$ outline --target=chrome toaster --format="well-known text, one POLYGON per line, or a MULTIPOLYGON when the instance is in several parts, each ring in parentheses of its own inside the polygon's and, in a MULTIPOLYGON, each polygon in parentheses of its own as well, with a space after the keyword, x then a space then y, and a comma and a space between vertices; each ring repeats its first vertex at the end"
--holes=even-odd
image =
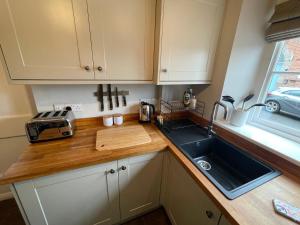
POLYGON ((72 111, 53 111, 43 112, 39 113, 26 123, 25 127, 28 140, 32 143, 42 141, 55 139, 68 137, 73 136, 75 128, 74 119, 74 115, 72 111))

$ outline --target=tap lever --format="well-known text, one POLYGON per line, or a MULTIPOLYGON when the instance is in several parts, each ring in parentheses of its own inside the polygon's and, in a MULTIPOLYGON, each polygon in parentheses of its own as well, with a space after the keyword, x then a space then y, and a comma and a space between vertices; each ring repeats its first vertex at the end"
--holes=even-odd
POLYGON ((211 114, 210 120, 207 128, 207 135, 210 136, 211 136, 216 133, 213 130, 213 123, 217 116, 217 106, 222 106, 224 109, 224 113, 223 117, 225 121, 227 119, 228 111, 227 106, 221 102, 220 101, 216 101, 214 104, 212 113, 211 114))

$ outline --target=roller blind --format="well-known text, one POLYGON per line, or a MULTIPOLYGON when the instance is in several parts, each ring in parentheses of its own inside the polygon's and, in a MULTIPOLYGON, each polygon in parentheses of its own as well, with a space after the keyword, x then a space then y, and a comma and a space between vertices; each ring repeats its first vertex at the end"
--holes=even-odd
POLYGON ((293 38, 300 37, 300 0, 290 0, 288 1, 280 4, 276 6, 275 11, 269 22, 271 23, 266 32, 266 39, 268 42, 272 42, 284 40, 293 38))

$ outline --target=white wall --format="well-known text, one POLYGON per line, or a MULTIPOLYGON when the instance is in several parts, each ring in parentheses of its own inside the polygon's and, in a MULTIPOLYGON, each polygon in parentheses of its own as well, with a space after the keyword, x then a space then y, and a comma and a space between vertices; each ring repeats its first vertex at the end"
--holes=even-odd
POLYGON ((163 99, 168 101, 173 100, 183 100, 183 96, 185 91, 190 88, 194 89, 193 90, 193 92, 197 89, 196 87, 200 85, 161 85, 163 86, 159 86, 160 90, 160 95, 159 97, 163 99))
MULTIPOLYGON (((0 129, 0 173, 2 173, 17 159, 19 155, 25 148, 28 144, 27 139, 25 136, 24 124, 32 115, 32 111, 34 111, 34 107, 32 103, 30 89, 22 85, 9 85, 4 74, 3 68, 0 63, 0 129)), ((9 187, 6 185, 2 185, 0 188, 0 200, 10 197, 9 187)))
POLYGON ((201 86, 197 88, 197 92, 200 92, 197 97, 198 99, 203 101, 206 103, 205 116, 207 118, 209 118, 213 105, 216 100, 219 100, 221 95, 224 81, 229 60, 236 31, 237 24, 239 19, 242 2, 242 0, 228 0, 225 11, 223 25, 216 53, 216 58, 215 58, 213 74, 212 84, 209 86, 201 86))
MULTIPOLYGON (((117 113, 138 113, 138 105, 141 99, 153 99, 157 98, 157 87, 154 85, 112 85, 112 89, 114 92, 114 87, 117 86, 119 91, 122 90, 129 90, 129 96, 126 96, 127 102, 127 107, 122 106, 122 99, 123 98, 119 97, 120 107, 118 108, 114 106, 114 110, 108 110, 108 106, 107 97, 104 97, 105 104, 105 108, 104 112, 101 112, 99 103, 93 93, 97 91, 97 85, 32 85, 32 90, 38 111, 42 111, 53 110, 53 104, 82 104, 83 108, 83 112, 75 112, 76 118, 82 118, 93 117, 110 114, 117 113)), ((103 85, 105 92, 107 86, 103 85)), ((113 96, 112 98, 115 105, 115 100, 113 96)))
MULTIPOLYGON (((212 86, 207 88, 198 95, 198 98, 203 100, 207 103, 208 107, 212 106, 213 102, 220 99, 222 95, 231 95, 238 101, 247 95, 251 92, 255 92, 256 96, 252 101, 256 101, 268 67, 274 44, 268 44, 264 39, 264 35, 268 20, 273 13, 275 1, 271 0, 229 0, 228 4, 230 8, 227 8, 222 35, 218 50, 214 73, 214 77, 212 86), (233 26, 235 22, 238 26, 233 26)), ((206 115, 207 119, 211 110, 206 110, 206 115)))
POLYGON ((256 102, 261 86, 255 82, 260 78, 266 76, 267 68, 270 62, 267 58, 270 54, 269 48, 270 44, 265 41, 265 31, 267 26, 268 20, 272 14, 274 5, 273 6, 274 1, 270 0, 244 0, 241 11, 241 13, 234 42, 229 62, 223 87, 222 95, 232 95, 238 103, 242 98, 246 96, 251 92, 256 93, 256 98, 252 99, 256 102))

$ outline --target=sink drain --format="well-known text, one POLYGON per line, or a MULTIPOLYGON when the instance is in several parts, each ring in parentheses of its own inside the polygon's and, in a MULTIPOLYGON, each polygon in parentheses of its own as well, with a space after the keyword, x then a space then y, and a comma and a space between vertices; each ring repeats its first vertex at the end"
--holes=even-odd
POLYGON ((211 164, 206 161, 202 160, 198 160, 200 161, 197 161, 197 165, 198 163, 202 169, 203 168, 205 170, 210 170, 211 168, 211 164))

